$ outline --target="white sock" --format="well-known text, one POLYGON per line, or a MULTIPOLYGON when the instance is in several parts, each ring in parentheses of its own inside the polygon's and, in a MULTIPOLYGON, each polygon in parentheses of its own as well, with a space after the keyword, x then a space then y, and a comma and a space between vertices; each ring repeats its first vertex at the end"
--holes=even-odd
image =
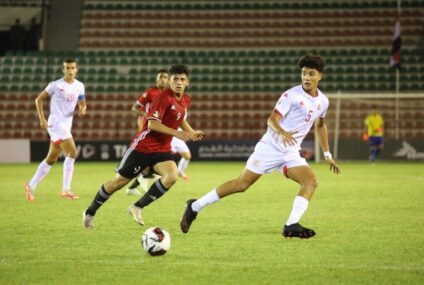
POLYGON ((190 161, 191 160, 186 160, 185 158, 181 158, 178 165, 178 173, 182 175, 184 174, 184 172, 188 165, 190 161))
POLYGON ((69 191, 71 188, 71 183, 73 175, 74 169, 74 165, 75 159, 70 157, 66 157, 64 161, 63 168, 63 191, 69 191))
POLYGON ((288 226, 299 222, 301 218, 307 209, 308 207, 309 201, 305 198, 301 196, 296 196, 293 203, 293 207, 286 224, 288 226))
POLYGON ((203 208, 218 201, 220 199, 216 191, 216 189, 214 189, 212 190, 197 200, 191 205, 193 211, 198 212, 203 208))
POLYGON ((39 184, 48 173, 50 171, 51 165, 47 164, 44 159, 39 165, 37 169, 37 170, 29 183, 29 187, 34 191, 38 184, 38 182, 39 184))

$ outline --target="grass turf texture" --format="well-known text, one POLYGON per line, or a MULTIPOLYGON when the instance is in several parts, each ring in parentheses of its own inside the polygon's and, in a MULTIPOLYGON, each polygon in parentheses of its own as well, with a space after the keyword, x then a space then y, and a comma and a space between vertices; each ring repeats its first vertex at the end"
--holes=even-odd
POLYGON ((179 221, 188 198, 199 197, 220 183, 239 175, 245 163, 194 163, 189 165, 190 182, 181 180, 163 197, 144 210, 146 225, 142 228, 132 221, 126 210, 137 197, 127 196, 122 189, 100 209, 96 217, 94 231, 83 230, 81 223, 82 211, 88 206, 100 185, 114 175, 115 163, 77 163, 72 188, 82 199, 75 201, 65 200, 59 196, 62 180, 62 162, 55 165, 44 181, 38 186, 35 202, 26 202, 22 185, 33 175, 37 165, 0 165, 0 201, 1 205, 0 250, 0 284, 160 284, 166 282, 170 284, 407 284, 424 284, 423 163, 382 163, 372 166, 367 163, 340 163, 342 173, 339 177, 330 173, 326 164, 310 164, 321 183, 301 223, 315 230, 318 236, 308 240, 284 239, 280 233, 292 207, 292 202, 298 190, 298 185, 275 172, 264 176, 245 193, 228 197, 202 211, 187 235, 182 234, 179 229, 179 221), (149 226, 161 226, 171 233, 171 249, 165 256, 151 257, 144 253, 140 244, 140 236, 149 226))

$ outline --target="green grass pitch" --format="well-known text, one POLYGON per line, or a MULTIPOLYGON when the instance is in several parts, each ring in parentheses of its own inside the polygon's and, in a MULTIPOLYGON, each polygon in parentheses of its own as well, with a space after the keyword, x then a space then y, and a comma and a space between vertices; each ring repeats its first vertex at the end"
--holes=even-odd
POLYGON ((279 233, 288 216, 298 188, 297 184, 275 172, 264 176, 245 193, 228 197, 202 211, 187 235, 182 234, 179 229, 179 222, 187 199, 200 196, 224 181, 238 176, 244 166, 243 162, 211 163, 192 162, 187 170, 192 180, 186 182, 181 180, 163 197, 144 210, 146 226, 140 227, 132 221, 125 209, 137 199, 120 190, 97 212, 94 231, 85 231, 81 225, 82 211, 87 207, 101 184, 113 176, 116 163, 77 163, 72 187, 82 198, 76 201, 65 200, 59 196, 62 180, 62 163, 56 164, 43 182, 38 186, 35 202, 26 202, 22 185, 33 175, 37 165, 0 165, 0 198, 1 208, 0 223, 0 284, 247 284, 424 284, 424 163, 379 163, 373 166, 367 163, 340 163, 342 173, 338 176, 331 173, 326 164, 310 164, 321 183, 301 223, 317 231, 317 236, 309 240, 285 239, 279 233), (160 226, 170 232, 172 241, 171 249, 165 256, 151 257, 145 254, 140 245, 140 238, 144 230, 151 226, 160 226))

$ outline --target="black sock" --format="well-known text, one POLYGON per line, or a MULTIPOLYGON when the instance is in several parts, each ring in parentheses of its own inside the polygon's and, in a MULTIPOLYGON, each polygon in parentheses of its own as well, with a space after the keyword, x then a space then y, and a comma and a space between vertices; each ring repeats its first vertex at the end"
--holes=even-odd
POLYGON ((94 198, 91 204, 87 210, 86 209, 86 214, 93 216, 95 215, 97 210, 108 200, 111 195, 106 192, 104 188, 104 186, 103 184, 94 198))
POLYGON ((134 205, 138 207, 142 208, 148 205, 152 202, 158 199, 164 194, 165 194, 168 189, 165 188, 159 179, 154 183, 152 184, 150 188, 144 196, 139 199, 134 205))
POLYGON ((131 189, 137 188, 140 184, 137 178, 135 179, 134 179, 133 183, 128 187, 131 189))

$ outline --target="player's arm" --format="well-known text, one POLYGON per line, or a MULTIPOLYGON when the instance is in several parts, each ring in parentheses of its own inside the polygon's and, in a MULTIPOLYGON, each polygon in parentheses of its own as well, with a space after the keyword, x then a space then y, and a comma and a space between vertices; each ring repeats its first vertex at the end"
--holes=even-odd
POLYGON ((280 122, 283 116, 276 110, 274 110, 268 118, 267 120, 267 124, 273 131, 279 135, 280 139, 284 146, 291 145, 295 145, 297 142, 295 138, 292 136, 297 132, 288 132, 283 129, 280 125, 280 122))
POLYGON ((139 108, 142 106, 137 100, 133 105, 131 109, 132 112, 137 114, 138 115, 146 117, 147 115, 147 113, 141 109, 139 108))
POLYGON ((324 151, 324 156, 326 160, 330 165, 330 171, 331 169, 334 173, 339 174, 340 170, 334 159, 333 159, 331 154, 329 150, 328 135, 328 131, 325 122, 324 118, 319 118, 317 128, 318 126, 317 131, 321 146, 323 153, 324 151))
POLYGON ((49 94, 44 90, 36 97, 35 102, 36 108, 38 115, 40 123, 40 127, 42 128, 46 128, 48 127, 46 118, 45 117, 43 108, 44 102, 45 99, 49 97, 49 94))
POLYGON ((178 131, 172 128, 170 128, 166 126, 159 121, 158 120, 150 119, 152 120, 148 120, 148 127, 150 130, 169 135, 174 136, 184 141, 192 140, 196 139, 195 138, 194 134, 191 133, 186 131, 178 131))
POLYGON ((81 117, 85 116, 87 112, 87 106, 86 101, 84 96, 84 99, 78 101, 78 115, 81 117))
POLYGON ((200 140, 202 139, 204 134, 203 131, 198 130, 194 130, 186 120, 184 119, 181 124, 180 126, 183 130, 194 134, 195 138, 195 139, 192 140, 200 140))

